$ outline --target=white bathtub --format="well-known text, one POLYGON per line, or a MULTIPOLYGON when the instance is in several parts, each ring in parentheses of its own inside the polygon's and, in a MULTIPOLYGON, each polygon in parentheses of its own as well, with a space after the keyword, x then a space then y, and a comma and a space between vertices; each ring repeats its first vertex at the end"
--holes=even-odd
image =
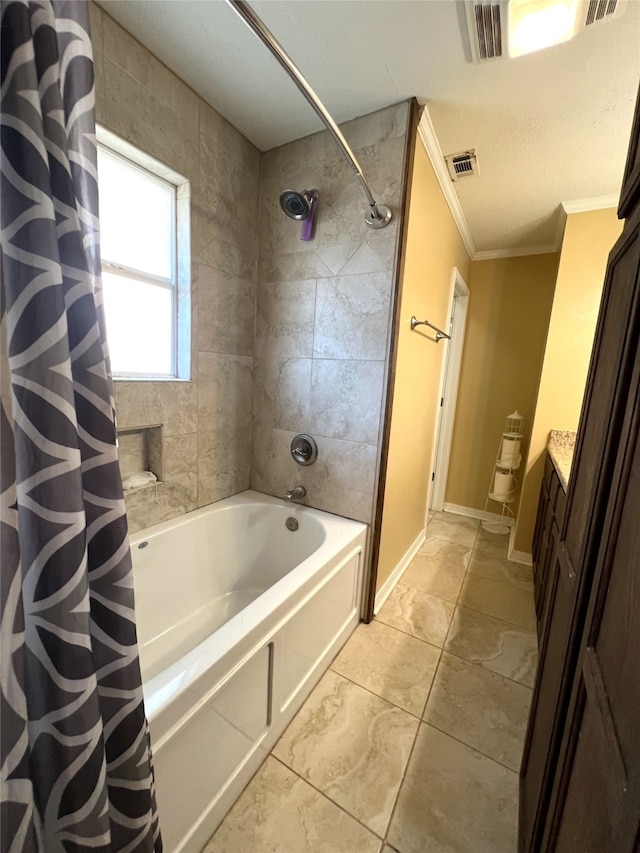
POLYGON ((146 710, 150 725, 160 820, 166 853, 199 852, 356 625, 359 617, 366 525, 249 491, 142 531, 131 537, 138 631, 146 710), (290 532, 285 523, 290 518, 297 520, 298 529, 290 532))

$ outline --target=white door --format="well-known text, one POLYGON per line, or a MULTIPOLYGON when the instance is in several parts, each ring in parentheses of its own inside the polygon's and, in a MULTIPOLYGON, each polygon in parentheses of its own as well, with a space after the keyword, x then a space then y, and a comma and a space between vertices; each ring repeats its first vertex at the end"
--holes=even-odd
POLYGON ((458 388, 464 341, 469 295, 469 290, 458 269, 454 268, 453 272, 449 315, 451 340, 446 342, 447 349, 443 363, 438 422, 432 465, 432 483, 428 505, 430 509, 440 511, 444 508, 446 486, 448 473, 458 388))

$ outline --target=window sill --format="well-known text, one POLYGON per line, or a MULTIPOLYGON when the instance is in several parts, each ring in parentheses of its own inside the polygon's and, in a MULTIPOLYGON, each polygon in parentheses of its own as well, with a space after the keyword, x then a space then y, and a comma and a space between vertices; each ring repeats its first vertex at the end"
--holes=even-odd
POLYGON ((191 378, 187 379, 179 377, 151 376, 137 376, 113 375, 112 378, 114 382, 156 382, 179 383, 192 383, 193 379, 191 378))

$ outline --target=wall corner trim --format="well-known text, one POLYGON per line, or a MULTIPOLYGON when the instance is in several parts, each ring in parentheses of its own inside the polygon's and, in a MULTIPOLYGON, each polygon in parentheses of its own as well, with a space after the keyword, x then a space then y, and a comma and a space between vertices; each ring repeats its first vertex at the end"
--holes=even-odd
POLYGON ((619 200, 619 194, 610 194, 604 196, 594 197, 562 202, 562 207, 566 214, 580 213, 609 208, 610 207, 617 208, 619 200))
POLYGON ((418 536, 410 546, 375 596, 374 607, 374 615, 377 615, 415 556, 424 543, 426 537, 426 533, 423 528, 418 536))
POLYGON ((559 252, 559 243, 554 243, 529 247, 525 247, 509 249, 477 251, 471 259, 473 261, 480 261, 496 259, 517 257, 553 253, 559 252))
POLYGON ((451 181, 441 148, 426 105, 424 105, 418 127, 418 132, 426 150, 444 196, 470 259, 473 259, 476 253, 476 247, 464 214, 460 201, 451 181))
POLYGON ((519 551, 514 548, 516 533, 516 529, 515 526, 511 528, 509 539, 508 556, 508 560, 531 567, 533 564, 532 554, 524 551, 519 551))

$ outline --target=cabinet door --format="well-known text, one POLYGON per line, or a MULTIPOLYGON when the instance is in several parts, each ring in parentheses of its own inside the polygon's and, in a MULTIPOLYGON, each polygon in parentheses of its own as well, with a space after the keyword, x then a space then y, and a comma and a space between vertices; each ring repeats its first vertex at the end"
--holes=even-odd
POLYGON ((567 672, 570 661, 567 656, 576 628, 574 618, 577 588, 576 577, 556 534, 552 538, 553 543, 548 592, 548 611, 541 643, 540 659, 533 695, 520 775, 520 791, 519 848, 522 853, 537 853, 544 828, 548 801, 559 748, 564 709, 566 708, 571 680, 567 672))
POLYGON ((543 536, 544 525, 546 508, 548 504, 548 493, 544 481, 541 484, 536 520, 532 542, 532 558, 535 578, 538 574, 541 558, 542 548, 544 547, 543 536))
MULTIPOLYGON (((539 626, 542 610, 542 604, 544 579, 543 575, 547 558, 547 554, 550 542, 550 531, 549 514, 551 509, 547 489, 543 480, 541 487, 532 548, 535 604, 537 620, 539 626)), ((540 641, 540 631, 538 635, 540 641)))
POLYGON ((640 515, 640 389, 631 404, 630 419, 633 425, 629 448, 620 462, 621 485, 614 508, 610 510, 610 533, 601 553, 596 581, 592 593, 576 688, 575 713, 571 739, 572 749, 568 752, 566 793, 560 813, 557 839, 552 848, 559 853, 631 853, 636 850, 640 818, 640 738, 637 733, 640 715, 640 537, 637 532, 640 515))
MULTIPOLYGON (((568 493, 566 512, 559 539, 556 562, 557 584, 551 592, 549 613, 529 724, 525 759, 521 773, 520 846, 521 853, 538 853, 558 850, 574 853, 622 853, 632 849, 614 845, 625 835, 618 809, 626 809, 619 785, 628 786, 623 775, 625 748, 615 727, 625 716, 612 714, 612 693, 607 681, 615 670, 612 656, 605 659, 597 641, 604 635, 597 621, 586 646, 581 645, 602 547, 609 541, 611 497, 621 476, 619 458, 625 447, 624 428, 629 419, 628 398, 639 359, 640 335, 640 303, 638 273, 640 258, 640 208, 634 212, 610 255, 568 493), (595 749, 607 744, 613 756, 611 765, 604 760, 594 769, 595 749)), ((635 614, 621 609, 618 618, 626 620, 624 627, 618 625, 618 638, 610 643, 637 668, 635 614)), ((615 607, 633 607, 634 588, 630 565, 624 593, 615 598, 615 607)), ((603 629, 607 637, 616 627, 614 611, 603 629)), ((640 716, 631 685, 628 701, 640 716)), ((627 758, 636 760, 627 745, 627 758)), ((616 695, 616 701, 624 704, 624 697, 616 695)), ((624 676, 633 677, 628 668, 624 676)))
MULTIPOLYGON (((640 714, 640 666, 638 656, 640 645, 640 456, 639 441, 640 399, 640 209, 630 219, 610 258, 605 291, 606 304, 615 308, 601 319, 599 340, 591 370, 590 391, 580 427, 583 448, 606 436, 606 449, 599 464, 606 469, 595 478, 592 467, 582 478, 583 484, 600 481, 588 521, 593 544, 580 567, 586 603, 581 636, 552 787, 541 850, 562 853, 630 853, 635 850, 640 799, 640 740, 636 731, 640 714), (602 397, 592 389, 602 389, 602 397)), ((583 462, 573 471, 570 490, 580 481, 583 462)), ((573 522, 568 518, 567 532, 573 522)))

